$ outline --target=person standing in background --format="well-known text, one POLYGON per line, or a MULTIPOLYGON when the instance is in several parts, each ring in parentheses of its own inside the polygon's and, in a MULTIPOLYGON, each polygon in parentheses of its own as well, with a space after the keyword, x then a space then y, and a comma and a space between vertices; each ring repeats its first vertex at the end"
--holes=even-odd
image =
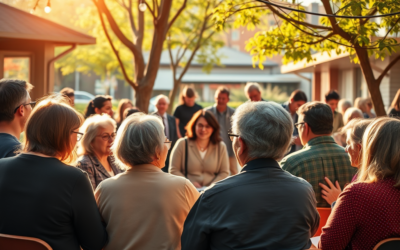
POLYGON ((180 133, 183 136, 187 135, 186 134, 186 128, 185 128, 187 124, 191 119, 193 115, 193 114, 202 109, 202 107, 196 103, 195 102, 196 97, 196 93, 194 89, 186 86, 181 93, 180 97, 180 101, 181 105, 180 105, 176 108, 174 113, 173 115, 176 119, 179 127, 180 133))
MULTIPOLYGON (((292 92, 288 102, 286 102, 281 106, 291 115, 293 123, 293 124, 297 123, 298 119, 298 117, 297 110, 303 105, 307 102, 307 97, 303 91, 299 90, 296 90, 292 92)), ((298 131, 296 127, 294 127, 293 136, 294 140, 290 150, 288 153, 289 154, 301 149, 302 145, 299 137, 298 136, 298 131)))
POLYGON ((228 134, 232 128, 231 123, 231 118, 235 110, 227 105, 230 99, 229 100, 230 91, 225 87, 220 86, 217 90, 215 94, 215 99, 216 103, 214 106, 206 108, 206 110, 211 111, 217 119, 220 126, 220 135, 227 148, 229 158, 230 168, 230 175, 234 175, 238 173, 238 164, 232 148, 232 143, 230 139, 228 134))
POLYGON ((69 100, 69 102, 71 106, 72 107, 76 106, 74 105, 75 97, 74 89, 67 87, 63 88, 60 92, 60 94, 68 98, 69 100))
POLYGON ((331 90, 325 94, 325 103, 329 105, 332 111, 333 117, 333 127, 332 134, 338 131, 338 129, 344 126, 342 114, 336 111, 340 97, 336 90, 331 90))
POLYGON ((97 114, 103 114, 103 113, 107 114, 111 117, 113 117, 112 102, 112 96, 98 95, 91 101, 89 103, 84 113, 84 115, 85 119, 86 119, 92 115, 97 114))
POLYGON ((31 101, 29 93, 33 86, 25 81, 14 79, 1 79, 0 82, 0 151, 0 159, 3 158, 15 156, 20 149, 21 145, 19 138, 32 111, 32 106, 36 103, 31 101))
MULTIPOLYGON (((182 137, 178 128, 178 125, 176 119, 172 116, 168 115, 167 112, 166 112, 169 106, 170 102, 168 97, 164 95, 158 95, 155 100, 155 105, 157 109, 158 110, 152 114, 158 116, 163 120, 164 128, 164 132, 166 136, 171 142, 171 148, 173 148, 177 140, 182 137)), ((171 150, 169 150, 165 164, 165 166, 161 170, 168 173, 170 154, 171 154, 171 150)))
POLYGON ((344 117, 344 115, 347 109, 352 107, 352 103, 349 101, 345 99, 341 99, 338 103, 338 109, 341 114, 342 114, 342 117, 344 117))
POLYGON ((123 115, 125 110, 130 109, 134 107, 133 103, 128 99, 121 99, 119 102, 118 108, 117 109, 117 113, 115 119, 115 120, 117 123, 117 127, 118 129, 124 119, 123 115))
POLYGON ((244 91, 248 99, 248 101, 254 102, 263 101, 267 101, 262 98, 262 93, 261 86, 257 83, 253 82, 249 82, 245 84, 244 91))
POLYGON ((388 114, 388 116, 393 117, 399 117, 400 119, 400 89, 399 89, 396 94, 390 107, 388 114))

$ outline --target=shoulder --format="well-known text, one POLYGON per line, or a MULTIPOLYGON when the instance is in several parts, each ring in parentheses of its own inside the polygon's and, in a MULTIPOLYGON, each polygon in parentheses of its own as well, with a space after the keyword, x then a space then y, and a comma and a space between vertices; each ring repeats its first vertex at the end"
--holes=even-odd
POLYGON ((205 108, 203 109, 207 111, 212 111, 213 106, 209 106, 205 108))
POLYGON ((196 107, 196 109, 201 110, 199 109, 203 109, 203 107, 197 103, 195 103, 194 107, 196 107))
POLYGON ((81 156, 78 160, 78 162, 77 167, 82 168, 82 169, 89 168, 93 167, 93 163, 89 155, 85 155, 81 156))
POLYGON ((221 141, 215 144, 213 144, 221 150, 226 150, 226 145, 221 139, 221 141))

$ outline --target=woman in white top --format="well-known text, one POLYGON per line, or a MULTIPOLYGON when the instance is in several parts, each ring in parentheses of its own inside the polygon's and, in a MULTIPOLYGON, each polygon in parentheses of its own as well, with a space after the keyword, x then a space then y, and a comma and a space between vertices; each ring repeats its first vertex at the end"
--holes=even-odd
POLYGON ((165 173, 161 170, 164 166, 171 143, 164 134, 164 127, 161 120, 154 116, 141 113, 135 113, 124 120, 118 132, 113 148, 117 164, 125 166, 127 170, 123 173, 103 181, 98 187, 95 193, 96 199, 110 239, 103 249, 108 250, 145 250, 149 249, 166 250, 176 250, 181 249, 180 240, 184 222, 190 210, 200 195, 192 184, 186 179, 165 173))
POLYGON ((106 114, 101 115, 97 114, 86 119, 80 131, 85 134, 84 135, 78 146, 78 154, 81 155, 77 166, 81 169, 87 172, 94 191, 99 184, 99 183, 106 179, 123 172, 114 162, 114 158, 110 148, 113 144, 116 134, 116 122, 106 114))
POLYGON ((229 160, 226 145, 221 141, 219 130, 220 128, 218 122, 211 111, 201 110, 193 115, 186 128, 188 137, 178 140, 171 154, 170 167, 169 172, 172 174, 182 176, 188 178, 196 188, 202 188, 208 186, 229 176, 229 160))

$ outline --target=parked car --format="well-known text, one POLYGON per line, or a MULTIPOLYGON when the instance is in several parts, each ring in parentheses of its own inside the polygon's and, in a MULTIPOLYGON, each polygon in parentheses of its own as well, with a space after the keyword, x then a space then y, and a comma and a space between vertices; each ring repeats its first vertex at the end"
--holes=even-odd
POLYGON ((86 104, 88 103, 95 98, 95 96, 87 92, 83 91, 75 91, 75 102, 76 104, 81 103, 86 104))

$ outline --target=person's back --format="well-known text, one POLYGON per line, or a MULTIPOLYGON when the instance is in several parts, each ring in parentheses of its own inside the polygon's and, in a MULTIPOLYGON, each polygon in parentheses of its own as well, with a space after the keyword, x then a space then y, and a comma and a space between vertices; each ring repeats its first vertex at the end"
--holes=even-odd
POLYGON ((280 163, 282 168, 294 175, 303 178, 311 184, 315 192, 317 203, 317 207, 331 207, 322 197, 319 183, 324 183, 326 177, 333 181, 337 180, 342 188, 348 183, 350 183, 353 177, 356 172, 356 168, 351 167, 350 159, 344 148, 336 144, 331 135, 333 127, 333 114, 331 108, 326 104, 319 102, 313 102, 302 105, 298 111, 299 117, 297 125, 301 142, 305 147, 301 150, 291 154, 284 158, 280 163))
POLYGON ((283 169, 294 175, 306 179, 312 186, 316 195, 317 207, 331 207, 322 197, 320 183, 325 183, 325 177, 335 181, 338 180, 341 187, 344 188, 346 184, 350 183, 357 170, 356 168, 352 167, 347 153, 346 153, 344 148, 335 143, 334 139, 329 136, 323 136, 310 140, 307 144, 304 149, 291 154, 284 158, 280 163, 283 169))
POLYGON ((38 238, 45 241, 55 250, 65 249, 66 250, 77 249, 81 246, 85 249, 101 249, 107 239, 105 230, 100 223, 100 216, 98 212, 90 184, 85 174, 80 170, 62 163, 54 158, 49 158, 26 154, 22 154, 16 157, 0 159, 0 233, 38 238), (86 223, 94 221, 99 222, 99 225, 86 223))
POLYGON ((188 203, 188 199, 193 202, 198 198, 193 196, 193 192, 198 195, 196 191, 189 181, 183 178, 165 173, 158 168, 152 165, 145 165, 132 168, 121 174, 103 181, 98 187, 96 191, 96 198, 99 206, 100 212, 107 226, 107 230, 110 240, 104 249, 176 249, 180 249, 180 242, 179 238, 182 232, 182 226, 192 205, 188 203))
POLYGON ((216 183, 211 189, 205 191, 190 213, 187 220, 194 216, 197 207, 205 207, 207 211, 202 218, 203 222, 198 228, 193 228, 190 223, 186 223, 182 237, 183 249, 192 249, 188 246, 200 245, 195 249, 208 249, 203 246, 208 245, 212 250, 235 249, 305 249, 311 246, 309 239, 313 236, 319 225, 319 216, 315 208, 315 198, 311 187, 305 180, 296 177, 282 170, 276 161, 269 159, 258 159, 250 162, 243 168, 242 172, 237 175, 216 183), (193 235, 199 235, 203 232, 212 234, 208 243, 201 238, 192 238, 192 234, 185 234, 185 230, 198 232, 193 235), (309 227, 313 228, 311 233, 309 227))
POLYGON ((21 144, 13 135, 6 133, 0 133, 0 159, 14 156, 18 154, 18 152, 21 148, 21 144))

